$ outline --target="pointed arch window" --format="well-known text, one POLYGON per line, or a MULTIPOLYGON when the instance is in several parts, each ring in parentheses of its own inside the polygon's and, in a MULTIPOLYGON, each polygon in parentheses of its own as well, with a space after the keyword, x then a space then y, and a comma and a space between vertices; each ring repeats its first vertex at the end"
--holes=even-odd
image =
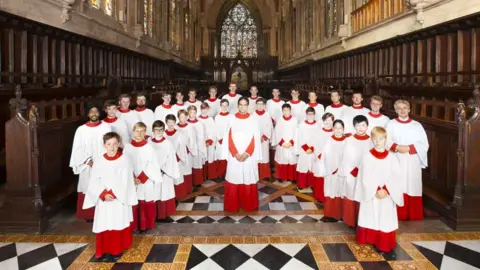
POLYGON ((247 57, 257 57, 258 35, 258 28, 249 10, 244 5, 239 3, 232 8, 228 13, 221 26, 221 57, 234 58, 238 56, 247 57))

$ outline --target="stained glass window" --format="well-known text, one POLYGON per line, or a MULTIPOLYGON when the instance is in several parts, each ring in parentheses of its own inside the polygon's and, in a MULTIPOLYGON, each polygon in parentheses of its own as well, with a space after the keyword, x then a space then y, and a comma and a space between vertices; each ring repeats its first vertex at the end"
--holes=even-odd
POLYGON ((145 35, 153 36, 153 0, 144 0, 144 14, 143 12, 144 18, 143 22, 144 24, 144 31, 145 35))
POLYGON ((105 13, 110 16, 112 16, 113 12, 113 0, 104 0, 105 2, 105 13))
POLYGON ((241 4, 237 4, 229 11, 222 24, 221 33, 221 57, 234 58, 238 56, 247 57, 257 57, 257 48, 258 30, 254 20, 247 8, 241 4))
POLYGON ((99 1, 100 0, 90 0, 91 4, 92 7, 98 9, 100 8, 99 1))

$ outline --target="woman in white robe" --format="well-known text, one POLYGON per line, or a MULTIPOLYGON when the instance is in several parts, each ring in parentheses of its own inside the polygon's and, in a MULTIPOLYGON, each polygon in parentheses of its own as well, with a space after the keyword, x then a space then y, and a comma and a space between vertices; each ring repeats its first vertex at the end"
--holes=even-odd
POLYGON ((265 100, 261 98, 256 100, 257 108, 253 114, 256 117, 259 127, 262 144, 262 159, 258 162, 259 174, 259 179, 262 180, 266 179, 270 180, 271 176, 270 159, 270 146, 273 130, 273 125, 271 117, 265 110, 265 100))
POLYGON ((227 160, 227 166, 224 201, 224 211, 237 212, 241 207, 246 211, 253 211, 258 209, 258 194, 257 183, 259 179, 258 172, 258 162, 262 157, 260 134, 256 120, 253 116, 248 113, 248 99, 243 97, 238 100, 238 106, 239 112, 232 116, 228 125, 223 139, 222 150, 223 157, 227 160))
POLYGON ((315 184, 314 182, 313 195, 314 197, 321 202, 325 202, 324 185, 324 179, 325 173, 324 164, 322 159, 322 155, 325 147, 328 140, 333 134, 333 129, 332 129, 334 118, 333 114, 329 113, 325 113, 322 117, 323 126, 315 138, 314 146, 314 150, 315 160, 313 166, 312 166, 314 178, 315 184))
POLYGON ((360 206, 356 238, 358 244, 374 244, 376 248, 382 252, 390 252, 396 247, 396 239, 395 230, 398 229, 397 206, 403 206, 402 184, 400 180, 403 174, 398 161, 394 154, 388 152, 385 148, 386 137, 387 133, 383 127, 377 127, 372 130, 372 139, 374 143, 374 148, 364 154, 359 166, 358 183, 355 192, 355 200, 360 201, 360 206))
POLYGON ((155 191, 155 185, 162 182, 162 178, 157 156, 155 151, 151 145, 145 140, 146 127, 144 123, 140 122, 135 124, 133 134, 134 139, 127 145, 123 151, 126 156, 132 161, 133 173, 135 180, 137 195, 139 202, 138 206, 134 207, 133 211, 134 217, 134 221, 132 224, 132 229, 134 230, 138 229, 144 231, 155 227, 156 213, 156 200, 158 200, 158 196, 155 191))
POLYGON ((205 157, 203 166, 204 176, 205 179, 214 179, 218 178, 216 165, 215 160, 215 147, 216 139, 215 128, 215 124, 213 118, 208 115, 210 108, 208 103, 204 103, 200 106, 202 111, 200 116, 198 117, 199 121, 203 124, 205 133, 206 157, 205 157))
POLYGON ((320 129, 320 125, 316 122, 315 117, 315 110, 309 106, 306 111, 307 119, 299 125, 298 138, 298 142, 296 145, 298 156, 298 161, 296 169, 298 174, 297 177, 297 184, 298 188, 303 189, 314 185, 313 164, 315 160, 315 156, 314 154, 315 150, 314 145, 316 135, 317 136, 320 129))
POLYGON ((221 179, 225 178, 227 163, 226 159, 223 158, 222 151, 223 138, 228 124, 230 120, 231 115, 229 112, 229 100, 223 99, 220 104, 220 112, 215 118, 215 134, 216 138, 215 153, 215 160, 217 171, 217 176, 221 179))
POLYGON ((119 151, 120 137, 117 133, 109 132, 103 136, 106 152, 103 156, 99 157, 93 165, 91 176, 83 206, 84 209, 90 209, 95 207, 95 214, 92 231, 96 234, 96 259, 108 254, 118 258, 125 249, 131 248, 133 238, 130 224, 133 220, 132 210, 132 206, 137 205, 137 200, 135 191, 132 167, 128 158, 119 151))
POLYGON ((283 181, 297 181, 297 175, 296 171, 297 161, 297 154, 295 148, 297 141, 297 136, 298 122, 296 118, 291 115, 291 108, 290 104, 284 104, 282 107, 283 116, 277 119, 274 131, 274 135, 272 141, 272 146, 276 146, 275 155, 276 178, 277 178, 283 181))

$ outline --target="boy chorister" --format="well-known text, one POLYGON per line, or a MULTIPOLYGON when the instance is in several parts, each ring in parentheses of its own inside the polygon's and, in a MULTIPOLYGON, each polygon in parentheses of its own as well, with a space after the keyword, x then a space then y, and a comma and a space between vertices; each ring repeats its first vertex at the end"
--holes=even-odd
POLYGON ((165 121, 165 117, 170 114, 174 114, 175 116, 176 111, 174 107, 170 104, 171 100, 171 94, 167 92, 161 92, 163 103, 156 108, 155 111, 155 120, 160 120, 163 122, 165 121))
MULTIPOLYGON (((141 121, 140 117, 136 111, 132 110, 130 110, 129 105, 130 107, 131 97, 127 94, 121 94, 118 99, 119 103, 119 107, 117 113, 117 117, 125 122, 127 126, 130 138, 132 137, 132 134, 133 126, 137 123, 141 121)), ((124 142, 125 145, 128 142, 124 142)))
POLYGON ((258 161, 259 179, 262 180, 271 178, 270 159, 270 144, 273 130, 273 126, 271 118, 269 114, 265 110, 265 100, 259 97, 256 101, 256 109, 254 115, 256 118, 259 125, 260 135, 261 141, 262 159, 258 161))
POLYGON ((324 114, 325 110, 323 105, 317 102, 317 96, 315 91, 311 90, 308 94, 309 103, 307 104, 306 109, 308 109, 308 107, 311 107, 315 109, 315 119, 321 126, 322 121, 322 117, 324 114))
POLYGON ((366 116, 370 110, 364 107, 363 107, 362 103, 363 101, 363 97, 362 92, 354 92, 352 95, 352 106, 350 107, 345 108, 342 118, 345 124, 345 133, 349 133, 351 134, 355 133, 355 129, 352 123, 354 117, 358 115, 362 115, 366 116))
POLYGON ((215 129, 216 137, 215 154, 217 173, 218 178, 224 178, 225 176, 227 163, 226 159, 222 158, 222 147, 224 134, 228 124, 230 116, 229 109, 229 101, 226 99, 222 99, 220 103, 220 110, 219 114, 215 118, 215 129))
POLYGON ((282 116, 282 107, 285 103, 284 101, 280 99, 280 93, 279 89, 273 89, 272 92, 272 99, 268 100, 266 104, 266 109, 270 116, 275 126, 276 120, 282 116))
POLYGON ((187 109, 187 105, 184 102, 184 93, 183 95, 182 91, 178 91, 175 93, 176 103, 173 105, 174 113, 175 111, 174 115, 175 115, 181 110, 185 110, 187 109))
POLYGON ((223 99, 227 99, 229 102, 229 112, 233 114, 237 112, 238 110, 238 100, 242 97, 241 95, 236 93, 237 87, 238 86, 234 83, 232 81, 229 85, 229 93, 224 95, 222 98, 223 99))
POLYGON ((345 183, 342 190, 343 196, 343 203, 342 218, 344 223, 351 227, 355 227, 358 216, 358 203, 354 201, 354 195, 357 182, 358 168, 361 161, 361 157, 369 150, 372 148, 372 143, 369 136, 366 132, 369 124, 367 118, 363 115, 358 115, 353 118, 353 125, 356 131, 354 135, 347 138, 345 143, 342 164, 339 172, 339 176, 344 178, 345 183))
POLYGON ((147 134, 148 136, 152 136, 152 125, 155 119, 155 116, 152 110, 148 109, 146 106, 146 94, 142 93, 138 93, 136 98, 136 102, 137 106, 135 109, 140 118, 140 121, 147 125, 147 134))
POLYGON ((189 110, 187 109, 191 106, 195 106, 197 115, 195 116, 199 116, 200 114, 200 107, 202 103, 202 102, 196 99, 197 93, 197 92, 194 88, 190 88, 188 92, 188 99, 186 103, 186 109, 189 110))
POLYGON ((180 175, 179 177, 175 179, 175 195, 177 199, 181 199, 185 197, 192 192, 192 156, 188 154, 188 150, 189 138, 182 132, 178 132, 175 126, 178 119, 172 114, 166 115, 166 123, 167 127, 165 131, 164 135, 173 145, 176 151, 176 159, 178 163, 180 175))
POLYGON ((339 172, 343 157, 345 141, 346 138, 344 134, 344 121, 336 119, 333 124, 333 135, 328 140, 322 155, 322 159, 324 166, 325 183, 324 186, 325 201, 324 206, 324 216, 321 221, 328 222, 336 222, 342 218, 342 189, 345 181, 339 176, 339 172))
POLYGON ((257 101, 259 97, 258 94, 258 88, 255 86, 251 86, 250 89, 250 97, 248 97, 249 103, 248 112, 251 114, 253 114, 257 107, 256 105, 256 101, 257 101))
POLYGON ((132 167, 128 158, 119 151, 120 141, 120 136, 114 132, 109 132, 102 136, 106 153, 97 159, 92 168, 91 179, 89 183, 83 207, 85 209, 95 207, 95 216, 92 230, 96 235, 96 258, 109 257, 114 260, 119 259, 123 251, 131 247, 133 238, 130 224, 133 220, 132 210, 132 206, 136 205, 137 201, 134 184, 132 167))
POLYGON ((120 147, 123 148, 125 144, 129 143, 130 139, 129 131, 126 123, 120 119, 116 116, 117 110, 117 105, 114 100, 107 100, 104 105, 104 109, 107 115, 103 120, 103 122, 107 123, 110 127, 112 131, 117 133, 120 137, 121 138, 120 143, 120 147))
POLYGON ((379 96, 375 96, 377 95, 371 97, 370 105, 371 111, 366 115, 369 122, 369 126, 366 133, 370 135, 372 129, 378 126, 381 127, 386 128, 387 125, 390 120, 389 117, 386 116, 381 113, 380 110, 383 105, 383 99, 379 96))
POLYGON ((214 118, 218 113, 220 109, 220 98, 219 100, 216 96, 217 94, 217 88, 214 86, 210 86, 208 91, 209 95, 209 98, 204 101, 206 103, 209 105, 208 116, 212 118, 214 118))
POLYGON ((340 120, 343 119, 343 113, 347 106, 341 103, 340 100, 340 91, 338 90, 331 90, 330 95, 330 99, 331 97, 332 104, 328 106, 325 110, 325 112, 328 112, 333 114, 336 120, 340 120))
POLYGON ((422 185, 422 169, 428 167, 428 155, 429 143, 423 126, 418 122, 413 120, 409 117, 410 107, 410 103, 405 100, 397 100, 394 104, 395 110, 399 117, 388 122, 387 128, 390 149, 398 159, 401 170, 407 173, 402 176, 401 182, 403 186, 402 188, 404 195, 404 206, 398 209, 398 216, 399 220, 423 220, 422 185))
POLYGON ((179 179, 180 175, 179 169, 176 157, 176 151, 174 145, 164 137, 165 125, 162 121, 156 120, 152 126, 153 135, 149 140, 149 142, 155 151, 158 159, 163 181, 160 183, 155 183, 155 191, 158 197, 156 202, 157 212, 157 219, 165 219, 169 216, 173 215, 176 211, 175 196, 175 179, 179 179))
POLYGON ((380 252, 392 252, 396 245, 396 236, 395 232, 398 228, 397 207, 403 205, 402 185, 401 180, 403 174, 397 159, 393 153, 389 153, 386 147, 386 141, 387 133, 385 129, 381 127, 377 127, 372 130, 372 139, 374 146, 371 150, 364 153, 359 166, 358 181, 355 193, 355 200, 360 202, 360 206, 356 236, 357 243, 362 244, 373 244, 380 252))
POLYGON ((193 185, 196 186, 201 185, 204 181, 203 165, 205 161, 207 155, 206 138, 206 134, 205 127, 202 123, 198 121, 196 107, 192 105, 187 108, 189 118, 187 121, 193 132, 193 134, 196 144, 196 152, 193 153, 192 165, 193 181, 193 185))
POLYGON ((111 129, 109 125, 99 120, 99 105, 87 104, 85 110, 89 119, 87 123, 77 128, 74 138, 69 166, 73 169, 74 174, 79 175, 79 179, 77 187, 78 196, 77 199, 77 208, 76 215, 78 219, 92 220, 94 215, 94 209, 83 210, 82 207, 85 198, 85 194, 89 185, 90 179, 91 169, 94 164, 105 152, 103 140, 103 135, 111 131, 111 129))
POLYGON ((132 229, 134 230, 138 229, 144 231, 155 227, 156 213, 156 206, 155 201, 159 198, 155 191, 155 185, 162 182, 161 171, 158 162, 158 158, 156 153, 152 146, 145 141, 145 137, 147 126, 142 122, 139 123, 135 124, 133 130, 133 140, 127 145, 123 151, 126 156, 131 160, 133 168, 133 174, 135 178, 136 190, 137 197, 139 204, 133 208, 134 220, 132 224, 132 229))
POLYGON ((298 90, 296 89, 292 89, 291 91, 291 95, 292 99, 291 100, 287 102, 291 107, 291 114, 297 119, 298 123, 300 123, 304 121, 305 117, 305 110, 307 106, 305 102, 299 99, 300 94, 298 90))
POLYGON ((276 177, 277 178, 283 181, 296 181, 297 179, 296 171, 297 159, 295 148, 297 137, 297 129, 298 123, 296 118, 291 115, 291 108, 290 104, 284 104, 282 107, 283 116, 277 119, 274 131, 274 135, 272 141, 272 146, 276 147, 275 155, 276 177))
POLYGON ((296 145, 298 153, 297 171, 298 173, 297 180, 297 184, 298 188, 302 189, 313 186, 314 182, 313 168, 313 164, 315 161, 315 146, 314 148, 315 138, 317 137, 320 130, 320 125, 316 122, 315 118, 315 110, 311 107, 306 108, 307 119, 299 125, 297 139, 298 137, 298 142, 296 145))
POLYGON ((188 118, 188 112, 185 110, 181 110, 177 113, 178 119, 177 130, 182 133, 187 140, 186 147, 188 157, 187 158, 188 164, 192 170, 190 179, 184 178, 186 182, 186 186, 190 194, 194 185, 193 180, 193 160, 195 155, 196 157, 198 152, 197 147, 197 141, 195 136, 195 132, 192 125, 189 124, 187 120, 188 118), (191 180, 191 182, 187 181, 191 180))
POLYGON ((206 155, 203 166, 204 176, 205 179, 215 179, 218 177, 217 173, 217 169, 215 165, 215 150, 216 138, 215 125, 214 121, 212 117, 208 116, 210 108, 208 103, 203 103, 201 106, 201 115, 199 116, 199 120, 204 126, 205 135, 206 155))
POLYGON ((335 121, 333 114, 329 113, 325 113, 322 117, 323 126, 320 130, 315 139, 314 148, 315 161, 313 167, 314 179, 313 196, 321 202, 325 202, 324 185, 324 181, 325 171, 323 162, 322 157, 325 146, 328 140, 333 134, 333 128, 332 130, 334 119, 335 121))

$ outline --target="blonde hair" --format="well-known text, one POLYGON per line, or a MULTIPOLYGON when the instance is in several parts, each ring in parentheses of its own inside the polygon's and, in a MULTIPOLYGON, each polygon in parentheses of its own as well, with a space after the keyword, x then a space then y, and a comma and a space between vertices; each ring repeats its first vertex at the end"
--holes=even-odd
POLYGON ((408 106, 409 109, 410 107, 410 103, 406 100, 400 99, 396 101, 395 100, 394 107, 396 109, 398 108, 396 107, 400 104, 403 104, 408 106))
POLYGON ((141 128, 146 130, 147 128, 147 126, 142 122, 136 122, 138 123, 134 124, 132 132, 133 131, 135 131, 137 129, 141 128))
POLYGON ((383 98, 377 95, 375 95, 371 97, 371 100, 373 100, 381 102, 383 105, 383 98))
POLYGON ((375 137, 385 137, 386 139, 387 135, 387 132, 385 128, 379 126, 374 128, 373 128, 371 132, 371 136, 372 138, 375 137))
POLYGON ((188 114, 186 110, 182 109, 177 112, 177 117, 178 117, 183 114, 183 115, 187 116, 188 114))
POLYGON ((187 112, 191 112, 189 111, 193 110, 197 111, 197 109, 195 105, 190 105, 189 107, 188 105, 187 112))

